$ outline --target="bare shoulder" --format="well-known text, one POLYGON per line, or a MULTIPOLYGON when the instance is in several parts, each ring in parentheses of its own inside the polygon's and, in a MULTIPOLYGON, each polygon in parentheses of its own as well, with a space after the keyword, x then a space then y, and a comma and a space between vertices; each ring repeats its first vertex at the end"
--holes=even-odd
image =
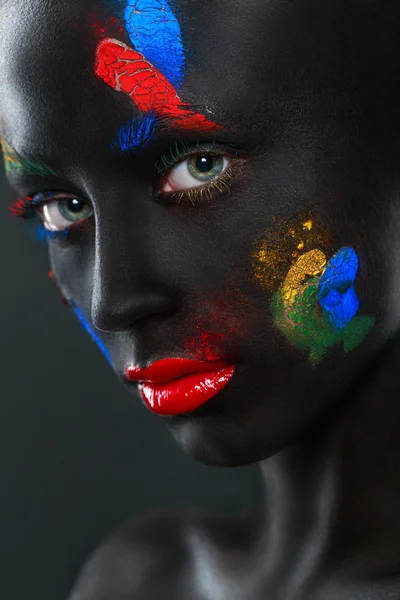
POLYGON ((154 600, 162 598, 166 600, 172 599, 176 600, 184 596, 180 591, 185 589, 189 574, 190 552, 188 548, 187 533, 190 515, 183 511, 178 514, 174 512, 149 516, 130 522, 103 543, 86 562, 68 600, 154 600))

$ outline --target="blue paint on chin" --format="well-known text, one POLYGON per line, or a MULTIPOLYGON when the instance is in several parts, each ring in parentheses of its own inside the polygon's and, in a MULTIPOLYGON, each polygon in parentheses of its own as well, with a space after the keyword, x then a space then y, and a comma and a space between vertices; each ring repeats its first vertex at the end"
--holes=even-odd
POLYGON ((71 303, 71 307, 72 307, 80 323, 85 330, 91 337, 100 349, 106 358, 110 365, 112 365, 111 357, 104 343, 97 335, 90 326, 83 314, 81 310, 73 303, 71 303))
POLYGON ((335 254, 328 263, 319 283, 318 294, 319 303, 323 309, 327 312, 330 323, 336 329, 341 330, 350 322, 359 310, 359 301, 354 287, 354 283, 357 274, 359 261, 355 252, 352 248, 344 247, 335 254))
POLYGON ((138 119, 132 119, 131 123, 121 128, 118 132, 117 141, 113 142, 112 147, 116 147, 117 146, 124 152, 134 149, 145 147, 152 138, 156 128, 156 116, 152 113, 148 113, 138 119))
POLYGON ((128 0, 124 13, 124 19, 129 37, 136 50, 142 53, 148 61, 154 65, 175 87, 179 87, 183 79, 185 70, 184 55, 180 26, 167 0, 128 0))

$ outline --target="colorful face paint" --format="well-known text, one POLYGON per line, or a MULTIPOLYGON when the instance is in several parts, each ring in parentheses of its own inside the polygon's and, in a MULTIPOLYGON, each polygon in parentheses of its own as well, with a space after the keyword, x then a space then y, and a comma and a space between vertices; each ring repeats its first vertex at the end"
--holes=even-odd
POLYGON ((133 46, 157 69, 161 72, 164 76, 175 88, 179 88, 185 74, 184 53, 180 26, 167 0, 128 0, 124 13, 126 28, 133 46))
POLYGON ((115 141, 113 145, 114 147, 118 146, 123 152, 133 149, 146 146, 153 136, 156 128, 157 118, 153 113, 149 113, 138 119, 132 119, 132 122, 128 125, 121 128, 118 133, 117 141, 115 141))
MULTIPOLYGON (((124 13, 125 25, 134 48, 130 47, 117 39, 107 38, 99 42, 96 51, 95 74, 111 87, 117 91, 127 94, 139 110, 146 115, 150 113, 159 120, 166 119, 179 129, 205 131, 220 129, 218 125, 190 108, 188 104, 181 100, 177 92, 185 74, 184 50, 181 35, 180 26, 167 0, 128 0, 124 13)), ((131 124, 121 129, 118 134, 119 146, 123 151, 141 146, 150 140, 155 130, 155 118, 145 116, 140 119, 136 128, 131 124)))
POLYGON ((299 257, 295 264, 291 267, 283 283, 283 296, 286 307, 291 307, 295 303, 296 297, 303 285, 307 283, 307 278, 321 274, 326 264, 326 256, 319 250, 313 250, 299 257))
POLYGON ((321 306, 328 314, 331 325, 341 331, 348 324, 358 311, 359 307, 359 301, 354 286, 355 281, 358 268, 358 258, 355 252, 352 248, 343 248, 330 260, 320 280, 319 286, 318 297, 321 306))
POLYGON ((273 218, 273 225, 257 243, 253 256, 253 274, 262 287, 267 291, 272 293, 277 291, 286 277, 293 261, 303 254, 318 248, 321 252, 328 254, 331 250, 331 242, 329 234, 318 224, 314 222, 310 214, 304 214, 299 217, 298 222, 293 223, 277 217, 273 218))
POLYGON ((85 330, 90 335, 92 339, 97 345, 100 349, 110 364, 112 365, 111 357, 106 347, 100 338, 96 334, 90 326, 79 307, 72 301, 67 299, 63 294, 58 284, 53 271, 49 271, 48 274, 50 278, 56 287, 61 299, 63 305, 67 307, 72 309, 78 318, 80 323, 85 330))
POLYGON ((5 141, 1 136, 0 140, 4 161, 6 174, 18 169, 22 169, 29 174, 43 176, 55 176, 55 172, 51 169, 43 164, 26 159, 17 154, 5 141))
POLYGON ((276 324, 294 346, 308 351, 310 359, 313 365, 317 364, 324 356, 329 347, 343 342, 344 352, 349 352, 360 344, 375 322, 375 318, 368 316, 355 316, 359 308, 359 301, 353 285, 358 267, 358 258, 353 248, 341 248, 326 265, 326 257, 317 249, 299 257, 290 270, 281 289, 273 296, 271 306, 276 324))
POLYGON ((302 216, 298 225, 275 219, 276 227, 267 233, 264 240, 258 245, 255 253, 254 274, 256 278, 267 291, 274 292, 271 302, 271 309, 276 324, 294 346, 307 351, 312 364, 317 364, 324 356, 331 346, 343 343, 344 351, 348 352, 360 344, 375 322, 375 318, 370 316, 357 316, 360 305, 354 286, 359 262, 355 251, 348 247, 341 248, 328 262, 326 256, 331 250, 331 242, 326 232, 315 224, 311 216, 302 216), (286 275, 282 275, 283 268, 286 268, 286 275))
POLYGON ((101 78, 105 83, 117 91, 125 93, 130 97, 140 111, 145 112, 153 111, 160 118, 165 118, 172 122, 174 126, 180 129, 191 129, 203 131, 208 131, 218 129, 218 125, 210 121, 203 115, 187 109, 187 105, 179 97, 174 87, 159 70, 154 67, 140 52, 133 50, 120 41, 109 38, 99 43, 96 52, 95 74, 101 78))
POLYGON ((94 342, 95 342, 106 358, 110 365, 112 365, 111 357, 105 345, 101 339, 97 335, 93 330, 87 321, 82 312, 76 304, 70 303, 71 308, 73 309, 80 323, 85 330, 91 337, 94 342))

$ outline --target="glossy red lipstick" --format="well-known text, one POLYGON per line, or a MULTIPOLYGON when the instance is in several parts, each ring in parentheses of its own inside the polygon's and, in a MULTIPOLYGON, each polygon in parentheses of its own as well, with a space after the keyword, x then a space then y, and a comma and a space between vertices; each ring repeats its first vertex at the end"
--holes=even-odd
POLYGON ((131 382, 138 382, 140 391, 147 406, 155 413, 159 415, 175 415, 190 412, 206 402, 224 388, 231 379, 235 371, 235 367, 221 362, 210 363, 181 358, 171 358, 157 361, 145 369, 141 369, 134 367, 128 367, 125 372, 125 378, 131 382))

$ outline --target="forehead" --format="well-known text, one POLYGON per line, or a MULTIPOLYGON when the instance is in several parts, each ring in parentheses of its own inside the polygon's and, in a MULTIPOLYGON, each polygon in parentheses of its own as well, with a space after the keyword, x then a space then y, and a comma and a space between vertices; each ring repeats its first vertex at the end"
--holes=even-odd
POLYGON ((152 39, 164 40, 166 56, 171 48, 171 39, 166 34, 170 8, 181 36, 184 70, 180 91, 185 100, 197 106, 214 120, 223 123, 233 118, 247 129, 258 128, 273 110, 288 109, 302 101, 304 112, 311 95, 318 101, 323 91, 317 80, 328 73, 350 83, 353 70, 351 53, 359 36, 361 45, 367 19, 361 15, 359 21, 337 0, 321 3, 314 0, 291 2, 284 0, 150 0, 72 0, 68 2, 39 0, 14 0, 3 4, 0 10, 0 111, 14 147, 18 149, 20 138, 33 147, 38 144, 52 155, 55 143, 68 154, 80 147, 93 147, 93 142, 101 144, 113 138, 117 129, 138 113, 137 108, 125 97, 109 87, 94 74, 96 47, 102 39, 110 37, 132 47, 138 37, 149 39, 147 51, 151 53, 152 39), (126 12, 130 5, 132 14, 143 16, 142 23, 130 30, 126 12))

